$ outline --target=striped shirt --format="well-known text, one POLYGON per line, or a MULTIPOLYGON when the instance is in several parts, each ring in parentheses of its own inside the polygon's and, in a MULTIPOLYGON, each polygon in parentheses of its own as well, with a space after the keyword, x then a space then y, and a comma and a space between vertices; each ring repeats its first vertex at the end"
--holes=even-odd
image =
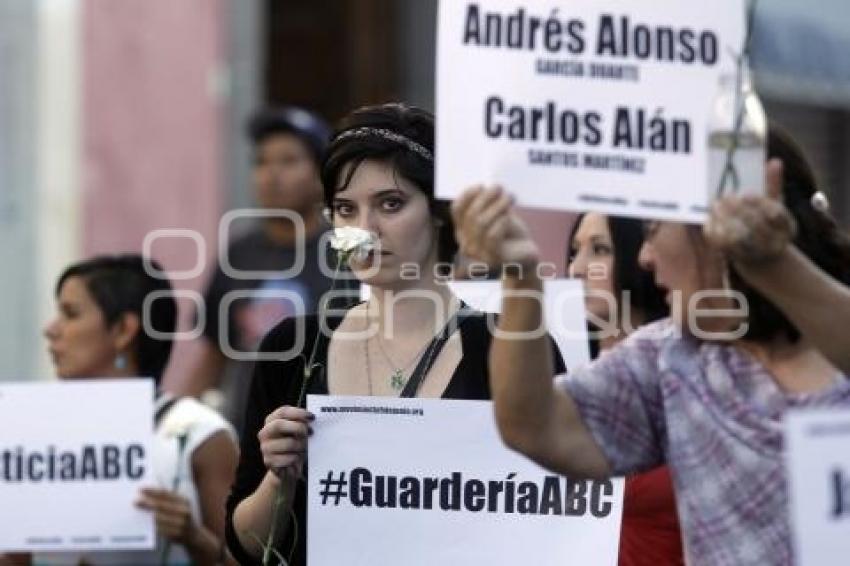
POLYGON ((783 392, 766 368, 744 351, 729 344, 702 342, 679 334, 669 318, 643 327, 591 364, 556 379, 557 386, 567 392, 576 403, 583 420, 603 452, 616 476, 645 471, 666 462, 673 478, 688 564, 707 566, 787 565, 793 562, 786 477, 783 456, 783 415, 792 409, 850 405, 850 380, 839 374, 833 387, 813 393, 791 394, 783 392))

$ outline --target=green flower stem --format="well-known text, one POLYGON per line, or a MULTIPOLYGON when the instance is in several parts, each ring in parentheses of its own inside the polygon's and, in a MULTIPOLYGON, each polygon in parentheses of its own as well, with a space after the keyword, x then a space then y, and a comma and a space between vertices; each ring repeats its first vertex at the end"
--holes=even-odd
MULTIPOLYGON (((263 555, 262 566, 271 566, 271 562, 274 551, 274 545, 284 506, 286 495, 286 482, 282 477, 273 503, 272 520, 263 555)), ((319 325, 311 350, 311 354, 304 367, 302 382, 296 406, 301 407, 304 403, 307 390, 313 374, 319 335, 321 331, 321 315, 318 321, 319 325)), ((339 273, 342 263, 348 259, 350 252, 339 252, 330 292, 335 291, 339 273)), ((327 310, 327 301, 320 306, 320 314, 327 310)))
MULTIPOLYGON (((318 321, 319 325, 316 335, 314 339, 309 359, 304 368, 304 376, 298 399, 297 406, 301 407, 304 403, 308 386, 312 376, 314 367, 317 350, 319 332, 321 332, 321 316, 318 321)), ((336 290, 336 286, 341 266, 343 261, 347 261, 349 253, 339 254, 334 274, 330 291, 331 293, 336 290)), ((320 312, 326 311, 328 306, 327 301, 320 307, 320 312)))
MULTIPOLYGON (((188 438, 188 433, 184 433, 177 436, 178 444, 177 470, 172 481, 171 491, 176 494, 179 487, 181 478, 180 469, 183 455, 188 438)), ((165 538, 160 555, 159 563, 161 566, 165 566, 168 564, 168 560, 171 548, 171 541, 165 538)))
POLYGON ((273 503, 273 520, 271 525, 267 542, 264 546, 263 565, 270 566, 274 548, 274 542, 277 531, 281 511, 285 497, 285 480, 281 479, 277 494, 273 503))

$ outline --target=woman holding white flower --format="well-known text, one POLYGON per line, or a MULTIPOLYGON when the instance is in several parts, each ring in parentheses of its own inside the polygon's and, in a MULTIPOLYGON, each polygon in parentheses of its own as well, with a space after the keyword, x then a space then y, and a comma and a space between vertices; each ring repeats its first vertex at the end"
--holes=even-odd
POLYGON ((299 326, 306 340, 300 355, 285 361, 258 361, 249 401, 237 480, 228 503, 228 544, 234 556, 245 565, 269 561, 269 542, 293 565, 305 564, 306 498, 303 479, 306 442, 312 417, 303 407, 303 393, 345 395, 441 397, 459 399, 490 399, 486 353, 492 340, 484 317, 464 307, 445 282, 457 249, 448 204, 434 199, 434 127, 431 113, 397 103, 360 109, 351 114, 330 145, 321 170, 327 204, 335 229, 333 244, 348 263, 355 278, 371 287, 370 299, 348 310, 325 317, 331 335, 319 332, 317 316, 286 320, 267 335, 260 349, 264 354, 286 352, 295 345, 299 326), (283 503, 275 514, 273 503, 281 493, 283 503), (286 520, 293 510, 297 529, 286 520), (303 367, 315 368, 305 379, 303 367))
MULTIPOLYGON (((33 564, 220 564, 230 561, 224 546, 224 503, 238 457, 233 428, 214 411, 189 398, 177 399, 166 393, 158 393, 155 405, 154 473, 159 485, 141 490, 137 506, 154 514, 159 544, 153 551, 125 552, 94 552, 71 554, 38 554, 33 557, 33 564)), ((152 276, 145 268, 146 261, 158 272, 163 272, 157 263, 137 255, 113 256, 101 256, 69 266, 59 278, 56 289, 58 314, 45 330, 56 371, 60 379, 153 377, 158 385, 171 353, 172 340, 152 337, 148 329, 171 335, 176 330, 177 308, 173 297, 168 294, 151 302, 147 314, 143 309, 145 298, 154 292, 171 292, 168 278, 152 276)))

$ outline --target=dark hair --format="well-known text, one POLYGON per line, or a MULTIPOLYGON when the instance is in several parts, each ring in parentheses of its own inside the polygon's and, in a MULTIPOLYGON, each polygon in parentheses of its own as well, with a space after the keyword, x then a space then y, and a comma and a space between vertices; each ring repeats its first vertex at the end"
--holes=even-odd
MULTIPOLYGON (((818 189, 815 172, 801 149, 785 131, 772 122, 769 127, 767 154, 771 158, 780 158, 784 166, 783 199, 786 207, 797 222, 797 233, 793 241, 794 245, 817 266, 831 276, 845 284, 850 284, 850 243, 831 216, 814 208, 810 199, 818 189)), ((759 341, 769 341, 782 335, 792 342, 800 340, 800 332, 774 305, 751 287, 730 266, 730 285, 745 295, 749 304, 749 329, 744 338, 759 341)))
POLYGON ((320 117, 314 113, 302 108, 291 106, 265 108, 255 113, 247 123, 247 134, 255 146, 265 141, 268 137, 278 134, 291 134, 299 139, 306 145, 315 164, 319 167, 331 133, 331 127, 320 117))
MULTIPOLYGON (((172 334, 175 330, 177 322, 177 307, 169 280, 163 275, 154 277, 146 270, 145 261, 157 272, 162 273, 160 265, 153 259, 144 260, 140 255, 129 254, 114 256, 100 256, 70 265, 59 277, 55 291, 58 296, 64 283, 71 277, 81 278, 91 296, 102 312, 107 326, 115 324, 124 313, 136 314, 141 322, 144 318, 143 308, 145 297, 156 291, 168 291, 168 294, 151 302, 147 326, 159 332, 172 334)), ((158 385, 171 353, 172 339, 156 339, 146 333, 144 325, 133 342, 140 375, 153 377, 158 385)))
POLYGON ((365 159, 387 162, 397 174, 416 185, 428 198, 431 213, 438 221, 438 260, 442 262, 452 262, 458 248, 448 202, 434 199, 434 116, 426 110, 398 103, 392 103, 360 108, 347 116, 328 147, 321 172, 326 207, 331 207, 336 193, 347 186, 356 170, 365 159), (387 130, 421 146, 431 154, 431 160, 400 142, 378 134, 344 136, 345 132, 361 128, 369 128, 387 130), (350 165, 345 178, 341 178, 345 165, 350 165))
MULTIPOLYGON (((603 215, 610 233, 613 246, 613 267, 612 278, 614 291, 620 308, 624 290, 630 292, 630 306, 641 311, 644 324, 669 316, 669 309, 665 301, 663 292, 655 285, 652 273, 642 268, 637 260, 644 238, 643 221, 638 219, 603 215)), ((580 224, 585 216, 584 212, 576 220, 569 234, 567 254, 568 254, 568 264, 572 256, 572 244, 580 224)))

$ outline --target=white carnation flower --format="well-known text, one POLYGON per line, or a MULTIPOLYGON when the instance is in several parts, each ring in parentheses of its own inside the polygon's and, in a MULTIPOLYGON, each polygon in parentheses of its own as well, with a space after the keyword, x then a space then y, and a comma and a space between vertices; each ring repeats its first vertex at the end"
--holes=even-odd
POLYGON ((161 429, 164 435, 169 438, 177 438, 187 436, 192 428, 199 423, 203 421, 205 414, 203 406, 199 403, 192 403, 184 402, 177 405, 170 410, 161 424, 161 429))
POLYGON ((334 229, 334 233, 330 239, 330 243, 331 247, 342 254, 350 256, 355 256, 362 260, 370 252, 376 249, 377 245, 377 239, 374 234, 366 230, 359 228, 347 226, 334 229))

